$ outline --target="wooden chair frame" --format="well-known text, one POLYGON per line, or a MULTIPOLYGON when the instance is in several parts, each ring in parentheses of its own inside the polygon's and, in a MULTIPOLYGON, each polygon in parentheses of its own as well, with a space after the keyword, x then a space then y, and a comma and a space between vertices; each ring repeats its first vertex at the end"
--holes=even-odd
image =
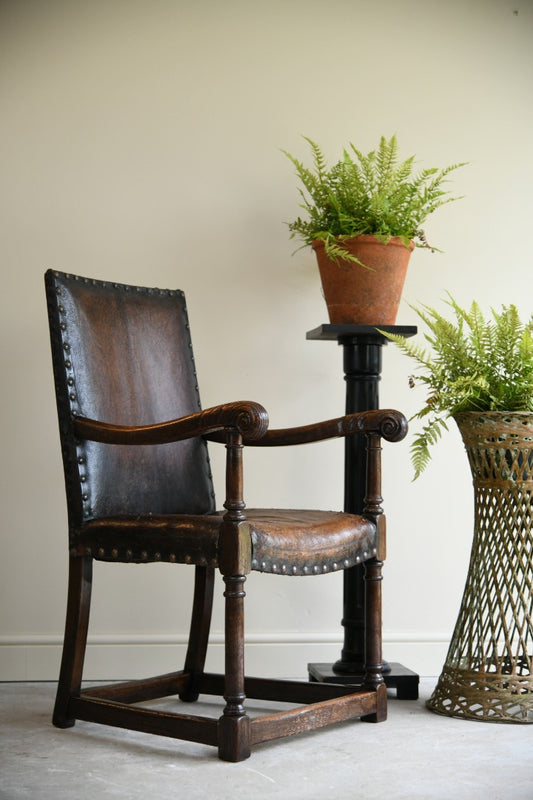
MULTIPOLYGON (((226 494, 218 541, 218 567, 225 585, 225 674, 206 673, 204 669, 210 627, 215 568, 197 563, 189 642, 183 670, 151 678, 82 689, 82 678, 89 620, 93 562, 99 554, 71 550, 67 610, 63 653, 53 720, 56 727, 69 728, 78 719, 217 746, 220 759, 238 762, 248 757, 253 746, 280 737, 288 736, 354 717, 374 723, 386 719, 387 699, 382 673, 381 630, 381 570, 385 552, 385 520, 381 504, 381 439, 400 441, 407 431, 404 415, 390 409, 359 413, 302 427, 268 431, 268 417, 262 405, 245 401, 222 405, 162 423, 140 426, 113 425, 67 413, 60 422, 65 457, 67 440, 135 446, 164 444, 199 437, 226 445, 226 494), (366 672, 362 687, 247 677, 244 671, 244 583, 253 566, 249 526, 243 495, 243 447, 248 446, 281 446, 303 444, 352 435, 364 435, 367 440, 367 488, 363 515, 375 528, 377 545, 373 553, 365 554, 366 629, 366 672), (177 695, 185 703, 195 702, 200 694, 224 696, 226 704, 219 719, 136 706, 142 702, 177 695), (297 704, 296 708, 250 719, 245 710, 245 698, 297 704)), ((61 371, 56 365, 56 386, 61 371)))

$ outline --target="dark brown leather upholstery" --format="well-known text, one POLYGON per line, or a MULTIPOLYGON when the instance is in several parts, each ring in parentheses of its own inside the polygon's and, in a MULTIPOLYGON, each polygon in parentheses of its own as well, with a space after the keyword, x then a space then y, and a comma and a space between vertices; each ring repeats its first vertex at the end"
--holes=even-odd
MULTIPOLYGON (((362 517, 345 513, 297 510, 265 510, 249 509, 245 512, 252 544, 250 569, 284 575, 315 575, 345 569, 376 555, 377 549, 376 525, 362 517)), ((89 555, 98 560, 142 563, 160 561, 218 567, 218 541, 223 511, 215 515, 166 515, 138 516, 134 518, 100 518, 87 521, 73 540, 73 553, 77 555, 89 555)))
POLYGON ((259 511, 247 510, 246 518, 249 523, 252 541, 252 569, 284 575, 315 575, 344 569, 377 555, 377 541, 376 526, 369 520, 359 516, 342 513, 314 511, 282 510, 259 511))
POLYGON ((243 400, 201 410, 184 296, 182 292, 127 286, 48 271, 45 279, 69 521, 70 575, 64 649, 53 723, 66 728, 79 718, 217 745, 221 759, 236 761, 247 757, 253 744, 355 716, 375 722, 386 717, 386 691, 381 673, 381 562, 385 549, 380 490, 380 437, 397 442, 406 434, 405 418, 396 411, 372 411, 287 430, 269 431, 266 411, 257 403, 243 400), (367 671, 362 689, 246 679, 246 692, 254 697, 310 704, 308 708, 252 720, 245 714, 243 583, 251 570, 283 575, 317 575, 345 569, 363 561, 367 569, 367 671), (196 577, 190 639, 184 669, 170 675, 93 690, 80 691, 89 615, 93 561, 136 563, 163 561, 195 565, 196 577), (290 445, 349 435, 366 435, 368 442, 367 491, 363 515, 311 510, 246 509, 242 493, 242 447, 290 445), (226 669, 222 677, 203 672, 210 624, 215 567, 221 572, 225 583, 226 669), (220 720, 139 709, 124 705, 176 693, 184 701, 194 701, 200 692, 224 694, 227 704, 220 720), (227 458, 224 510, 216 511, 206 440, 226 444, 227 458))
MULTIPOLYGON (((57 380, 62 386, 61 399, 68 414, 124 425, 150 424, 185 416, 199 410, 200 404, 184 295, 180 292, 135 288, 56 274, 50 279, 49 294, 51 302, 57 380)), ((206 444, 198 437, 161 446, 119 447, 87 441, 78 442, 73 456, 78 466, 68 465, 73 481, 71 492, 79 483, 76 501, 70 497, 71 522, 77 526, 81 522, 79 508, 83 518, 130 514, 205 513, 214 510, 214 497, 206 444)))

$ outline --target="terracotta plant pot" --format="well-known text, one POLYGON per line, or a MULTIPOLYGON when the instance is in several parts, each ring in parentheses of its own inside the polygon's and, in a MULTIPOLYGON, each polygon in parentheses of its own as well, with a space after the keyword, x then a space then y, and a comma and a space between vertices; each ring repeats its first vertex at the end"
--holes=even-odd
POLYGON ((316 254, 325 298, 331 324, 343 324, 394 325, 395 323, 411 252, 414 248, 414 242, 410 242, 409 246, 405 246, 400 238, 393 237, 385 244, 372 235, 361 235, 344 241, 345 248, 371 269, 346 262, 333 263, 325 253, 324 243, 316 239, 312 245, 316 254))

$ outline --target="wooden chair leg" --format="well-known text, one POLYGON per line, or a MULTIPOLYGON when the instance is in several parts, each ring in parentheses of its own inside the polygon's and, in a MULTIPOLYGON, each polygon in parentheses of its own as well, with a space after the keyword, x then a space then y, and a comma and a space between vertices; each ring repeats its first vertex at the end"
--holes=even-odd
POLYGON ((226 599, 225 612, 225 687, 224 696, 226 703, 223 714, 218 723, 219 758, 233 762, 241 761, 249 757, 251 752, 250 733, 250 720, 244 709, 244 602, 245 592, 243 588, 246 579, 245 575, 229 576, 224 575, 226 589, 224 595, 226 599))
POLYGON ((387 718, 386 690, 383 675, 382 650, 382 570, 383 562, 375 559, 365 562, 365 674, 363 684, 367 688, 376 690, 378 703, 376 713, 362 717, 362 721, 373 722, 381 722, 387 718))
POLYGON ((92 583, 92 567, 93 563, 91 557, 71 557, 69 564, 69 578, 67 608, 61 667, 53 716, 53 724, 57 727, 63 728, 72 727, 75 723, 75 719, 69 715, 69 705, 71 696, 78 696, 80 692, 89 620, 92 583))
POLYGON ((191 675, 187 688, 180 693, 180 700, 187 702, 195 702, 199 695, 199 681, 204 670, 211 620, 213 602, 214 568, 196 566, 195 575, 195 586, 188 647, 183 671, 191 675))

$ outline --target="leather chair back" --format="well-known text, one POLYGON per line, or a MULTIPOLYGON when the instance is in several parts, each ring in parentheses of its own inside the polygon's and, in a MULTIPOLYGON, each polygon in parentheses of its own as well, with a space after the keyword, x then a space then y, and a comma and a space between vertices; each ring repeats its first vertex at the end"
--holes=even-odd
POLYGON ((184 294, 180 291, 135 288, 120 284, 89 280, 49 270, 45 277, 64 466, 69 501, 69 523, 72 528, 93 517, 145 514, 208 513, 214 510, 214 495, 206 443, 198 438, 176 443, 135 447, 75 441, 72 417, 81 416, 121 425, 145 425, 177 418, 201 410, 184 294))

